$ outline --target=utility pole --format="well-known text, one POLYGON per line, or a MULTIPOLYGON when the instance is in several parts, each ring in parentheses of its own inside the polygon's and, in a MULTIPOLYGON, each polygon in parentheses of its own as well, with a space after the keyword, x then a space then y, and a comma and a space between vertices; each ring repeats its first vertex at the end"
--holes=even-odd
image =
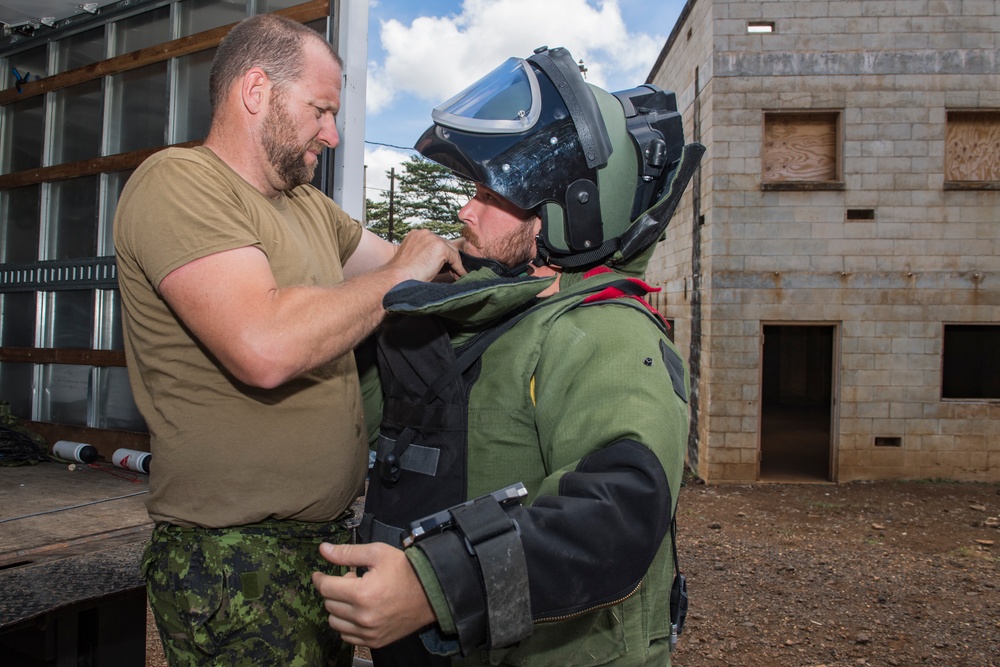
POLYGON ((394 167, 390 169, 389 209, 388 207, 388 241, 393 243, 394 239, 394 191, 395 171, 394 167))

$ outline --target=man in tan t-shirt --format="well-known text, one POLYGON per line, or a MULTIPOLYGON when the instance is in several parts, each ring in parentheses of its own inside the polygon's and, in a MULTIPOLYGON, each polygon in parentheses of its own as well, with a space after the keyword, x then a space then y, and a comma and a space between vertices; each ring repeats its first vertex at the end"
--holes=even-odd
POLYGON ((310 184, 320 152, 339 143, 335 124, 343 79, 341 59, 318 34, 296 22, 269 14, 241 21, 220 44, 210 75, 212 126, 203 147, 164 150, 149 159, 133 174, 120 199, 114 227, 129 374, 135 399, 150 429, 152 458, 148 511, 157 524, 143 564, 149 597, 170 664, 333 665, 341 640, 328 626, 321 599, 309 582, 313 569, 331 570, 316 550, 321 541, 345 542, 344 513, 362 488, 368 461, 357 373, 351 352, 384 318, 381 300, 387 289, 406 280, 430 280, 442 272, 463 273, 457 250, 428 231, 413 231, 397 247, 368 232, 310 184))

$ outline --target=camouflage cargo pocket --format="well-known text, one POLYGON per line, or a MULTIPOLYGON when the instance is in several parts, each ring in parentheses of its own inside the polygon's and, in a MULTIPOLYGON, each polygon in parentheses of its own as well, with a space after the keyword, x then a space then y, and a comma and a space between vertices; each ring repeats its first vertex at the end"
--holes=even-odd
POLYGON ((152 609, 167 652, 174 650, 185 652, 215 654, 228 633, 229 596, 226 587, 225 577, 217 543, 211 539, 200 539, 188 533, 183 540, 163 531, 154 531, 143 562, 150 605, 152 609))

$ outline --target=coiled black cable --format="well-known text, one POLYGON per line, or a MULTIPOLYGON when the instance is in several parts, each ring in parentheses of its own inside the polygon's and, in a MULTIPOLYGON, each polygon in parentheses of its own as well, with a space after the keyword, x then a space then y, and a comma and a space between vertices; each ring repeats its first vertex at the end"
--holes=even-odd
POLYGON ((42 446, 26 434, 4 425, 0 424, 0 466, 32 465, 48 458, 48 456, 42 446))

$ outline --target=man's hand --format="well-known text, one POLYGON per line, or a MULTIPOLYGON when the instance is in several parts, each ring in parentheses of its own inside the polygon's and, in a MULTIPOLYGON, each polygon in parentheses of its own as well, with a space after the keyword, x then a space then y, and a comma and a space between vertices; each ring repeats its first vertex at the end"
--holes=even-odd
POLYGON ((413 230, 406 235, 389 264, 394 268, 404 269, 412 280, 431 281, 441 273, 450 273, 454 278, 465 274, 458 251, 452 243, 434 234, 428 230, 413 230))
POLYGON ((435 622, 436 618, 420 582, 403 552, 388 545, 379 543, 360 545, 334 545, 324 542, 320 547, 320 554, 333 564, 352 567, 366 567, 367 571, 362 578, 350 573, 343 576, 330 576, 314 571, 311 581, 325 600, 324 605, 329 614, 329 623, 348 643, 373 648, 380 648, 435 622))

